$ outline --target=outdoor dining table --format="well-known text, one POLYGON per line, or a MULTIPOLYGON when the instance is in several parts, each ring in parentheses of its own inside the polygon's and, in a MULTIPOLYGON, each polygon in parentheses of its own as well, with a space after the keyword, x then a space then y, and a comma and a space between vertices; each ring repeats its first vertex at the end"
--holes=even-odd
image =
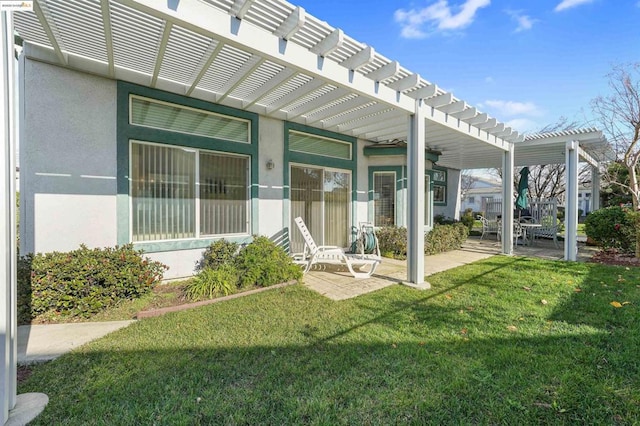
POLYGON ((534 237, 533 232, 535 228, 541 228, 542 224, 537 223, 533 223, 523 222, 525 223, 520 223, 520 225, 523 230, 523 244, 526 245, 532 245, 534 241, 534 237), (531 237, 531 241, 529 244, 528 242, 530 236, 531 237))

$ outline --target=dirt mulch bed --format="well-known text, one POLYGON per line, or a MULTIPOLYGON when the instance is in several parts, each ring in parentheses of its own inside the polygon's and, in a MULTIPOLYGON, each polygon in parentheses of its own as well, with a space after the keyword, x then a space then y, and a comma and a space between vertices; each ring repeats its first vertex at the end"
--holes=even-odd
POLYGON ((603 250, 593 254, 591 258, 591 262, 610 265, 633 266, 640 267, 640 259, 633 255, 621 253, 615 250, 603 250))

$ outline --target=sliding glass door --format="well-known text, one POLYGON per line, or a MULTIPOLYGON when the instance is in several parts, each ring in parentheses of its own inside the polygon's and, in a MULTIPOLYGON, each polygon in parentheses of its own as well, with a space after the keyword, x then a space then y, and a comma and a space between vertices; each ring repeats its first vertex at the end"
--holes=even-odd
POLYGON ((351 179, 350 171, 334 170, 296 165, 291 167, 291 226, 290 239, 292 252, 301 252, 304 247, 304 242, 293 220, 297 217, 302 217, 315 240, 318 245, 333 245, 346 248, 349 244, 350 219, 351 179))

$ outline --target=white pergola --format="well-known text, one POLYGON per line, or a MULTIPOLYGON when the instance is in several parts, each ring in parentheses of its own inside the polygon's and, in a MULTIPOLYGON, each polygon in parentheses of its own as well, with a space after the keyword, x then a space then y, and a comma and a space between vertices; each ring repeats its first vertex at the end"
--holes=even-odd
MULTIPOLYGON (((269 117, 296 122, 376 142, 398 139, 408 141, 409 192, 423 194, 425 147, 442 152, 439 165, 456 168, 477 157, 507 157, 512 143, 524 139, 521 135, 414 73, 376 52, 373 48, 348 37, 342 31, 306 13, 304 9, 281 0, 37 0, 33 12, 15 14, 15 29, 24 42, 24 54, 30 58, 114 79, 127 81, 249 111, 269 117)), ((422 239, 410 230, 409 281, 416 284, 423 283, 422 239)), ((423 197, 415 196, 409 208, 409 230, 420 229, 423 222, 423 197)))
MULTIPOLYGON (((408 281, 417 286, 424 286, 423 226, 424 222, 424 169, 426 148, 441 151, 439 165, 458 169, 499 166, 504 169, 503 253, 511 254, 513 165, 519 164, 519 154, 513 145, 534 146, 537 142, 522 135, 384 56, 296 6, 282 0, 35 0, 33 12, 17 12, 13 15, 15 31, 23 41, 23 54, 29 58, 100 76, 134 83, 249 111, 265 116, 305 124, 375 142, 399 139, 408 142, 409 221, 408 281)), ((15 391, 5 387, 2 400, 2 421, 15 401, 15 391)), ((3 252, 2 278, 15 271, 10 258, 15 254, 3 252)), ((3 229, 8 241, 15 237, 10 216, 3 217, 3 229)), ((566 144, 566 158, 576 162, 580 146, 566 144)), ((3 69, 13 74, 12 59, 5 57, 3 69)), ((3 99, 11 99, 11 87, 4 86, 3 99)), ((11 152, 5 151, 2 158, 10 168, 11 152)), ((7 307, 12 296, 8 284, 5 292, 7 307)), ((10 18, 5 27, 8 34, 12 34, 10 18)), ((13 345, 6 333, 5 348, 13 345)), ((5 358, 5 373, 12 359, 5 358)), ((12 121, 6 113, 5 127, 12 121)), ((6 170, 4 180, 14 175, 6 170)))

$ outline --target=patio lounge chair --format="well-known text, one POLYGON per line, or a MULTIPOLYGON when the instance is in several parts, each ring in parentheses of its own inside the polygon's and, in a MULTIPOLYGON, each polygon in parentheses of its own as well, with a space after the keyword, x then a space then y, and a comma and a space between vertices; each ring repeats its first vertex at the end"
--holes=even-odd
POLYGON ((304 267, 304 273, 308 272, 314 264, 321 264, 344 265, 355 278, 370 278, 381 261, 380 253, 368 254, 361 253, 357 254, 347 253, 341 248, 336 246, 318 246, 315 242, 302 218, 298 217, 294 220, 305 241, 304 253, 294 254, 294 262, 304 267))

